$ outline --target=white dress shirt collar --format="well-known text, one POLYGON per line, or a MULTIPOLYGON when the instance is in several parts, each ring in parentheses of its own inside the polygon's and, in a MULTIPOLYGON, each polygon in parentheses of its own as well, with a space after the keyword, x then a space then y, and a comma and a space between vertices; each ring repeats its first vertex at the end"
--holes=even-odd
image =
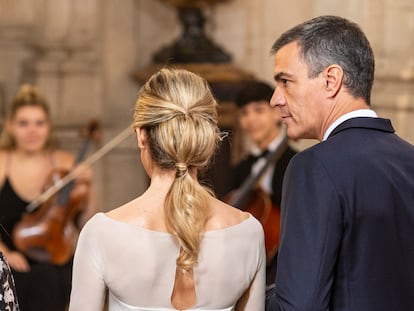
POLYGON ((323 137, 323 141, 325 141, 329 136, 335 128, 345 121, 352 118, 361 117, 372 117, 376 119, 377 115, 373 110, 369 109, 360 109, 345 114, 340 117, 333 122, 328 128, 323 137))

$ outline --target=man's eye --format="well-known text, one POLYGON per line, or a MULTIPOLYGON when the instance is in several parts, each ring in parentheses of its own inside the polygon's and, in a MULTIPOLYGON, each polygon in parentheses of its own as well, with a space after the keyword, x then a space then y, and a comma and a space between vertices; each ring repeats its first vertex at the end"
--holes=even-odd
POLYGON ((288 82, 288 80, 286 79, 282 79, 280 80, 283 85, 286 85, 288 82))

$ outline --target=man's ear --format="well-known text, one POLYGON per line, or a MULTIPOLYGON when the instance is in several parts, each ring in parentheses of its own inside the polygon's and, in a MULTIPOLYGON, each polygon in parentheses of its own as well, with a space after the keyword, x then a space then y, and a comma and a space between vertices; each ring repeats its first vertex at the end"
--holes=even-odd
POLYGON ((342 86, 344 75, 342 67, 336 64, 333 64, 329 66, 324 70, 325 85, 325 89, 327 92, 329 97, 335 97, 341 88, 342 86))
POLYGON ((146 148, 147 144, 147 134, 145 129, 141 128, 137 128, 135 129, 136 133, 138 146, 140 149, 146 148))

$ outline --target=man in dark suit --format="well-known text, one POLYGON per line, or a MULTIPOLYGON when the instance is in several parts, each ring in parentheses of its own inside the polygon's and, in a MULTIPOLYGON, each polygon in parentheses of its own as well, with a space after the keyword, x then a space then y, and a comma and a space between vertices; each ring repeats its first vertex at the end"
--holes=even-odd
MULTIPOLYGON (((264 82, 254 80, 246 83, 236 97, 235 102, 237 106, 237 119, 244 138, 249 142, 249 152, 247 156, 235 166, 232 169, 230 189, 239 189, 245 181, 253 176, 257 175, 266 162, 270 162, 268 166, 257 179, 251 190, 255 191, 257 186, 264 194, 270 198, 271 207, 278 210, 277 213, 280 214, 281 193, 283 177, 287 166, 290 160, 294 155, 297 152, 289 146, 285 139, 285 134, 282 128, 280 113, 279 109, 270 106, 270 102, 274 89, 268 84, 264 82)), ((267 271, 267 282, 273 284, 277 266, 277 255, 276 257, 278 239, 274 238, 270 234, 276 235, 276 230, 266 230, 266 226, 280 226, 269 219, 269 223, 265 223, 265 229, 268 254, 267 271)), ((237 207, 248 208, 249 203, 248 200, 245 205, 237 207)))
POLYGON ((370 107, 370 97, 374 76, 374 56, 368 40, 356 24, 340 17, 330 16, 321 16, 305 22, 282 34, 273 45, 275 90, 270 105, 279 107, 290 138, 315 138, 322 142, 296 155, 290 162, 285 175, 282 196, 282 209, 281 242, 279 247, 278 270, 273 290, 268 293, 266 309, 270 311, 282 310, 379 311, 399 310, 403 311, 414 310, 414 147, 396 135, 390 121, 378 117, 370 107))

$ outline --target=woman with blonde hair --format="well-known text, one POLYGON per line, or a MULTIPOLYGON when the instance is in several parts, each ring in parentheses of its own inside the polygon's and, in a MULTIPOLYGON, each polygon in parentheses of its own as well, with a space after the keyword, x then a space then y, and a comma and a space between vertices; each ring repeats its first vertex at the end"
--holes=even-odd
MULTIPOLYGON (((69 300, 71 280, 72 258, 58 264, 43 260, 37 260, 20 251, 13 236, 16 227, 28 211, 27 207, 29 203, 39 197, 44 190, 48 180, 51 180, 52 172, 61 171, 68 171, 73 167, 75 158, 71 153, 56 148, 53 143, 51 119, 48 105, 45 99, 38 89, 32 85, 24 84, 19 89, 10 107, 0 140, 0 249, 11 268, 15 283, 21 311, 32 311, 46 310, 65 311, 69 300)), ((80 217, 85 223, 87 216, 92 214, 91 206, 85 201, 80 217)), ((76 191, 86 191, 85 187, 89 187, 90 172, 83 174, 84 181, 76 191)), ((38 229, 42 228, 40 223, 38 229)))
POLYGON ((197 75, 186 70, 164 68, 153 75, 141 89, 135 106, 134 125, 142 163, 151 180, 149 187, 141 196, 107 213, 98 213, 85 226, 81 233, 76 250, 70 306, 71 311, 102 310, 106 289, 109 294, 109 310, 241 310, 264 311, 265 259, 263 229, 255 218, 218 200, 198 182, 197 173, 206 167, 215 151, 221 135, 217 125, 217 104, 205 80, 197 75))

